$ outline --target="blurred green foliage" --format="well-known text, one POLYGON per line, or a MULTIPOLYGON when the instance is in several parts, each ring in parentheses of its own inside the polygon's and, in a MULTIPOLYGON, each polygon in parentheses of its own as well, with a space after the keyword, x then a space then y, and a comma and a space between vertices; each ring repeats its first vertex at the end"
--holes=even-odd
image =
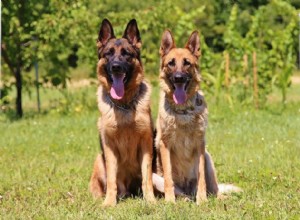
MULTIPOLYGON (((282 90, 283 102, 286 97, 286 89, 290 83, 290 77, 296 64, 297 40, 297 10, 300 6, 298 1, 268 0, 242 1, 226 0, 222 1, 212 0, 197 0, 185 1, 181 0, 119 1, 115 2, 106 0, 100 1, 53 0, 47 1, 35 0, 25 1, 2 0, 2 43, 11 61, 10 68, 17 66, 18 56, 22 67, 23 85, 31 85, 35 80, 27 72, 36 60, 41 64, 44 70, 40 84, 49 83, 55 86, 66 86, 66 80, 73 77, 69 68, 84 64, 88 66, 90 74, 95 77, 95 66, 97 62, 96 47, 96 39, 102 19, 107 18, 111 21, 117 36, 121 36, 128 21, 133 18, 137 19, 143 42, 142 57, 146 75, 151 79, 155 79, 159 71, 159 49, 161 34, 165 29, 169 29, 173 32, 177 46, 184 46, 190 33, 195 29, 201 31, 201 47, 202 51, 201 66, 203 83, 202 88, 211 93, 215 93, 216 100, 222 97, 232 101, 238 100, 247 103, 251 103, 253 98, 252 85, 252 54, 255 50, 258 56, 259 94, 261 103, 265 103, 266 96, 271 90, 274 85, 282 90), (223 95, 224 81, 224 52, 230 54, 230 87, 223 95), (245 57, 247 57, 247 68, 245 68, 245 57)), ((9 73, 9 65, 2 57, 3 65, 2 101, 14 82, 9 73)))

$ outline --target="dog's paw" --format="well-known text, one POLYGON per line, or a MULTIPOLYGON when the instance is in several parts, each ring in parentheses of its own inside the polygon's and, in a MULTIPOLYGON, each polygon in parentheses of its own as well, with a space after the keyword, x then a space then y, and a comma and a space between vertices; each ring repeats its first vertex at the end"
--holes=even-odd
POLYGON ((197 198, 196 200, 196 204, 199 205, 208 201, 207 198, 197 198))
POLYGON ((101 197, 105 195, 104 189, 103 188, 100 184, 100 183, 97 178, 91 178, 89 185, 89 190, 94 198, 96 199, 101 197))
POLYGON ((91 191, 92 196, 94 199, 98 199, 104 196, 105 195, 101 192, 97 191, 91 191))
POLYGON ((165 200, 166 202, 175 203, 173 204, 177 203, 175 201, 175 194, 165 194, 165 200))
POLYGON ((148 193, 145 197, 144 195, 145 200, 150 203, 155 204, 156 202, 156 201, 155 197, 153 193, 151 194, 152 193, 148 193))
POLYGON ((207 197, 206 192, 201 192, 203 193, 197 193, 196 200, 197 205, 200 205, 202 203, 207 202, 207 197))
POLYGON ((97 199, 104 196, 105 194, 101 188, 97 185, 90 185, 90 189, 89 190, 92 195, 94 199, 97 199))
POLYGON ((110 198, 106 197, 103 203, 103 207, 111 207, 116 206, 117 202, 116 198, 110 198))

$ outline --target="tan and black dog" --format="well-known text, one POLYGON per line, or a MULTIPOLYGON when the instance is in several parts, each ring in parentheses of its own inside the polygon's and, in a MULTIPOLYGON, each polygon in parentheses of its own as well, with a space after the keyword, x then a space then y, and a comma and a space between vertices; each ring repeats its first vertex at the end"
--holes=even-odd
MULTIPOLYGON (((213 161, 205 148, 205 132, 207 124, 208 111, 206 103, 202 94, 199 89, 200 77, 198 62, 200 55, 200 41, 198 33, 196 31, 191 34, 184 48, 176 48, 174 40, 171 31, 167 30, 163 33, 160 50, 161 59, 160 74, 160 84, 161 90, 160 94, 159 113, 157 121, 157 135, 156 139, 157 157, 157 174, 153 174, 153 180, 155 188, 160 191, 165 193, 165 200, 175 202, 175 195, 196 195, 196 200, 197 204, 206 200, 208 194, 217 195, 219 190, 213 161)), ((228 186, 226 190, 239 189, 228 186)))
POLYGON ((128 24, 122 38, 116 38, 112 26, 108 20, 104 19, 100 28, 97 45, 98 47, 98 59, 97 72, 99 83, 98 94, 98 105, 101 115, 98 121, 98 128, 101 139, 102 153, 98 155, 94 165, 94 168, 90 182, 90 190, 95 197, 106 196, 104 202, 104 206, 112 206, 116 204, 117 200, 117 195, 122 196, 132 192, 141 186, 144 198, 148 201, 155 201, 152 182, 153 128, 151 117, 150 104, 150 87, 144 80, 143 68, 140 56, 141 40, 136 20, 131 20, 128 24))

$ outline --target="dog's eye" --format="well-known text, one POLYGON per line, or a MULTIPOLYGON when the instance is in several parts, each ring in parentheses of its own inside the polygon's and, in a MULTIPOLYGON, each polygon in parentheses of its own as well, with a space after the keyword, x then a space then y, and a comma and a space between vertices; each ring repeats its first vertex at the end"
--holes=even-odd
POLYGON ((192 64, 186 59, 184 59, 184 66, 190 66, 192 64))
POLYGON ((132 56, 132 53, 131 53, 127 50, 123 48, 122 47, 121 52, 122 56, 132 56))
POLYGON ((168 62, 168 66, 173 67, 175 66, 175 59, 172 59, 172 60, 168 62))
POLYGON ((104 53, 105 56, 112 56, 114 54, 115 50, 114 48, 110 48, 107 52, 104 53))

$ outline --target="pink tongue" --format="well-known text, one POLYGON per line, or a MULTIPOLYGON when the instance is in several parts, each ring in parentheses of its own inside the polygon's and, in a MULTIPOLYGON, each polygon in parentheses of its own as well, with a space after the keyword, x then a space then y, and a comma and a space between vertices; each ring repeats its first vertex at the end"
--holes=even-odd
POLYGON ((122 98, 124 95, 124 85, 123 81, 125 77, 125 74, 112 74, 113 83, 111 88, 110 93, 113 99, 118 99, 116 100, 122 99, 122 98))
POLYGON ((174 85, 175 87, 175 91, 173 95, 173 100, 174 100, 176 104, 182 104, 186 101, 187 97, 184 87, 185 87, 185 83, 176 83, 174 85))

